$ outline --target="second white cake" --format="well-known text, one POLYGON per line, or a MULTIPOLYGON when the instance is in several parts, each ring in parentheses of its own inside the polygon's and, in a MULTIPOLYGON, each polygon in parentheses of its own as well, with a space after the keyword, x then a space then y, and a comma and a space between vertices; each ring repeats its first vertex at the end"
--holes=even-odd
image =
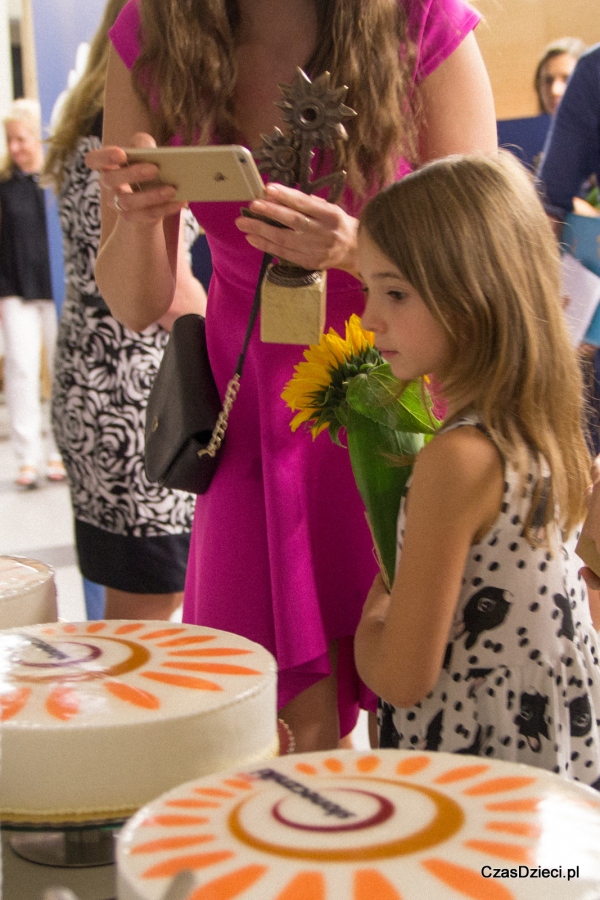
POLYGON ((57 621, 57 608, 56 589, 53 569, 42 562, 22 557, 2 556, 0 560, 0 629, 33 624, 53 622, 57 621))

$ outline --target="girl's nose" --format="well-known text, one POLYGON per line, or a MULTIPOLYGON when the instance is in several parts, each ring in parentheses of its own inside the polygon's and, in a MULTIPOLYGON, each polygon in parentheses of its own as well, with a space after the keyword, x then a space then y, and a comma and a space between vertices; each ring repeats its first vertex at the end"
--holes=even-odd
POLYGON ((361 317, 361 324, 364 329, 374 331, 372 311, 372 306, 367 296, 365 307, 361 317))
POLYGON ((372 304, 367 301, 367 304, 361 318, 361 324, 365 330, 372 331, 377 335, 383 333, 385 327, 381 317, 377 315, 372 304))

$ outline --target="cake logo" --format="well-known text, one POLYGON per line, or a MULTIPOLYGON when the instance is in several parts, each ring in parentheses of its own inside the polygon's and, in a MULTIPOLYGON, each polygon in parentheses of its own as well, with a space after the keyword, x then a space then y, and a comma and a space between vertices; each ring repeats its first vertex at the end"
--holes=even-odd
POLYGON ((341 778, 333 785, 327 781, 321 789, 313 788, 270 769, 257 773, 257 777, 266 783, 265 788, 244 799, 234 807, 227 821, 232 835, 243 844, 275 856, 319 862, 373 861, 405 855, 434 846, 455 834, 463 824, 464 814, 459 804, 445 794, 429 787, 392 779, 360 776, 341 778), (269 823, 269 839, 264 837, 265 821, 269 823), (386 827, 394 819, 393 828, 386 827), (353 799, 355 810, 350 809, 353 799))
POLYGON ((33 693, 46 692, 44 707, 52 718, 66 721, 86 711, 100 714, 105 707, 97 700, 104 694, 105 703, 118 701, 144 710, 158 710, 167 700, 149 688, 151 684, 216 694, 225 690, 230 678, 262 676, 260 669, 228 661, 232 656, 254 655, 251 648, 220 646, 215 632, 187 627, 169 626, 153 630, 144 622, 99 622, 48 626, 9 631, 0 634, 0 723, 14 718, 26 707, 33 693))
POLYGON ((265 900, 327 900, 334 896, 347 896, 349 900, 401 900, 406 896, 437 896, 442 885, 460 900, 516 900, 509 886, 482 877, 481 865, 537 865, 541 847, 565 846, 564 817, 577 821, 577 851, 596 861, 600 830, 600 803, 586 798, 585 812, 580 798, 564 788, 556 799, 558 815, 549 816, 548 782, 535 773, 502 772, 487 760, 462 761, 445 755, 384 752, 367 754, 313 754, 305 760, 288 757, 271 768, 233 776, 225 774, 177 788, 132 818, 121 837, 123 878, 140 884, 139 896, 163 897, 169 879, 186 869, 194 873, 196 885, 186 900, 265 900))
POLYGON ((22 632, 17 635, 22 640, 8 658, 12 669, 9 677, 15 682, 88 681, 123 675, 141 668, 150 660, 150 650, 142 644, 121 638, 102 636, 95 638, 95 643, 89 643, 84 640, 57 640, 51 643, 35 635, 22 632), (106 641, 112 651, 108 654, 106 641))
POLYGON ((356 817, 355 813, 349 811, 327 799, 302 783, 291 778, 273 769, 263 769, 254 774, 261 780, 270 780, 282 786, 293 793, 298 795, 324 810, 325 815, 345 819, 356 817))

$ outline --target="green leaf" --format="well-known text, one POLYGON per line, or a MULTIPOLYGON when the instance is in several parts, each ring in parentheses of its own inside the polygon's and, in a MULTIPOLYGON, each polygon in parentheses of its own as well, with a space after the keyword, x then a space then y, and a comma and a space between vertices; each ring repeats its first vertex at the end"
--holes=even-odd
POLYGON ((337 421, 342 427, 347 428, 348 420, 349 408, 348 404, 344 399, 344 403, 338 403, 334 410, 335 417, 337 421))
POLYGON ((368 418, 393 430, 416 433, 433 434, 436 430, 424 403, 419 382, 411 382, 399 396, 401 382, 393 375, 390 365, 386 363, 365 373, 358 374, 349 380, 346 397, 351 408, 368 418))
POLYGON ((600 205, 600 193, 597 185, 594 185, 588 194, 585 199, 588 203, 598 209, 600 205))
POLYGON ((364 503, 375 543, 391 584, 394 578, 396 553, 396 530, 401 498, 415 458, 425 441, 421 434, 397 432, 351 408, 347 432, 349 453, 356 483, 364 503), (390 458, 405 461, 405 465, 395 465, 390 458))
POLYGON ((340 430, 342 426, 336 421, 331 421, 328 426, 329 435, 333 443, 340 447, 344 446, 341 441, 339 437, 340 430))

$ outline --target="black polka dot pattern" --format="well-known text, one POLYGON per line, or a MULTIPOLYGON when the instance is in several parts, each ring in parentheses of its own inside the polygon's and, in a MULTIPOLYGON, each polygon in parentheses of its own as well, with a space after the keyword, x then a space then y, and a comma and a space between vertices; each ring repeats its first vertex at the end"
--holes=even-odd
MULTIPOLYGON (((591 623, 585 585, 578 575, 581 563, 574 552, 575 534, 563 544, 557 529, 549 530, 549 546, 532 548, 524 534, 532 492, 539 480, 535 471, 528 473, 525 493, 520 490, 518 474, 507 467, 502 512, 488 533, 473 547, 466 566, 442 672, 434 689, 411 709, 389 708, 394 727, 381 730, 399 742, 380 745, 420 750, 429 749, 517 761, 547 769, 596 787, 600 786, 600 684, 599 641, 591 623)), ((451 427, 470 424, 480 427, 474 416, 455 422, 451 427)), ((404 527, 404 501, 397 526, 400 538, 404 527)))

